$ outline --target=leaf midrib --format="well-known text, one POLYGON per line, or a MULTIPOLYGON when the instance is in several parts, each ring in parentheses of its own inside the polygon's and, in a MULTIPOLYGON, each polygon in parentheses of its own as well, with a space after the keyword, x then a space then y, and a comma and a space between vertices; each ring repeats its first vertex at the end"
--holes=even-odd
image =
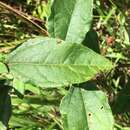
POLYGON ((21 64, 28 65, 41 66, 61 66, 65 67, 72 66, 84 67, 87 66, 85 67, 89 66, 88 67, 90 66, 96 68, 108 68, 111 66, 97 65, 93 65, 89 64, 91 65, 87 64, 57 64, 59 63, 55 64, 42 63, 28 62, 12 62, 8 63, 9 66, 13 64, 13 65, 16 64, 14 65, 21 64))

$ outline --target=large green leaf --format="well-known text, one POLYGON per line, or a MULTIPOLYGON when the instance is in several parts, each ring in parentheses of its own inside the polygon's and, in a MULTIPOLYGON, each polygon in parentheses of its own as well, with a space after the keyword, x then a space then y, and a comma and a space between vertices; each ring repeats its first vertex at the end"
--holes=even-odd
POLYGON ((86 47, 82 45, 73 43, 69 44, 67 44, 64 42, 59 43, 59 40, 54 39, 50 38, 44 38, 40 37, 42 38, 38 38, 31 40, 30 40, 25 43, 10 54, 9 55, 7 60, 7 64, 10 70, 10 71, 16 78, 21 79, 25 82, 29 82, 34 84, 46 87, 51 87, 68 85, 71 84, 84 82, 91 79, 92 78, 98 73, 101 71, 108 71, 113 67, 110 61, 109 61, 103 57, 86 47))
POLYGON ((14 78, 13 83, 13 88, 17 91, 19 92, 17 93, 21 93, 19 94, 24 95, 25 88, 25 84, 16 78, 14 78))
POLYGON ((48 23, 49 32, 51 35, 53 37, 72 42, 81 43, 85 37, 86 33, 89 31, 91 24, 92 18, 93 0, 54 0, 52 7, 50 19, 49 17, 49 25, 48 23))
POLYGON ((108 104, 107 98, 106 96, 103 92, 99 91, 92 91, 79 88, 72 88, 68 94, 68 95, 63 98, 60 108, 63 120, 63 122, 64 130, 112 130, 113 126, 114 126, 114 122, 111 110, 108 104))

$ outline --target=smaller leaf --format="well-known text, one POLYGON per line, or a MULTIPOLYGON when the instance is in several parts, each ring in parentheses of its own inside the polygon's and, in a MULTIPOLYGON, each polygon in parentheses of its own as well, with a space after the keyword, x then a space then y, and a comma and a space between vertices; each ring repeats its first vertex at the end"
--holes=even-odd
POLYGON ((69 92, 63 99, 60 106, 60 110, 62 115, 64 130, 112 130, 114 125, 114 122, 112 114, 106 95, 101 91, 92 91, 79 88, 75 88, 77 87, 73 88, 69 91, 69 92))
POLYGON ((35 94, 40 95, 41 93, 39 88, 31 84, 25 84, 25 90, 29 90, 31 92, 35 94))
POLYGON ((8 73, 8 70, 6 66, 5 67, 5 63, 4 65, 1 61, 0 64, 0 73, 8 73))
POLYGON ((91 26, 92 21, 93 5, 93 0, 54 0, 51 10, 51 14, 49 18, 48 26, 48 30, 51 36, 55 38, 59 38, 66 41, 78 43, 80 44, 83 40, 85 37, 85 35, 89 30, 91 26))
POLYGON ((25 84, 16 78, 13 80, 13 86, 17 91, 23 95, 24 95, 25 85, 25 84))

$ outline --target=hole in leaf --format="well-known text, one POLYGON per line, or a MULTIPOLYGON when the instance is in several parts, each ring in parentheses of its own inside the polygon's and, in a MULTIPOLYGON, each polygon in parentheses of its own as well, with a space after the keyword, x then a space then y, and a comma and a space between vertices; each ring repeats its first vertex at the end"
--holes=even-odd
POLYGON ((100 108, 103 109, 103 106, 100 108))
POLYGON ((88 114, 89 118, 92 114, 90 113, 88 114))

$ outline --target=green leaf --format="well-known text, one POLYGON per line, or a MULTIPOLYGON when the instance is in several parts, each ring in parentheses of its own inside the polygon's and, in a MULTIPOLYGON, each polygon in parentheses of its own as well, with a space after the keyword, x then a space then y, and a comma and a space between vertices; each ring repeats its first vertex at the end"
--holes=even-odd
POLYGON ((39 88, 31 84, 25 84, 25 90, 29 90, 31 92, 35 94, 40 95, 41 93, 39 88))
POLYGON ((79 88, 72 88, 69 92, 67 96, 64 97, 61 103, 60 110, 62 115, 63 121, 64 130, 112 130, 114 123, 112 113, 107 100, 107 96, 101 91, 92 91, 79 88))
POLYGON ((14 78, 13 83, 13 88, 15 88, 20 94, 24 95, 25 85, 25 84, 16 78, 14 78))
POLYGON ((19 80, 16 78, 14 78, 13 83, 13 88, 14 88, 16 93, 18 97, 23 99, 24 95, 24 92, 27 90, 35 94, 39 94, 37 95, 41 94, 40 91, 41 90, 37 87, 31 84, 25 83, 20 80, 19 80))
POLYGON ((81 43, 85 37, 86 34, 89 30, 91 25, 92 19, 93 1, 94 0, 54 0, 52 7, 50 19, 49 17, 49 25, 48 23, 49 32, 51 35, 53 37, 72 42, 81 43))
POLYGON ((0 62, 0 74, 5 73, 9 72, 8 71, 6 66, 4 66, 6 65, 0 62))
POLYGON ((84 82, 91 79, 92 78, 98 73, 101 71, 108 71, 113 67, 112 63, 103 57, 88 48, 83 46, 83 45, 73 43, 69 44, 67 44, 64 42, 59 43, 59 41, 55 39, 49 38, 44 38, 40 37, 42 38, 38 38, 31 40, 28 41, 14 51, 8 56, 7 63, 11 73, 15 76, 14 77, 19 79, 27 83, 31 83, 37 85, 47 87, 52 87, 61 86, 84 82))
POLYGON ((3 129, 0 129, 0 130, 4 130, 5 126, 6 128, 8 126, 8 122, 11 115, 11 101, 10 97, 8 93, 8 89, 10 89, 6 86, 0 86, 0 93, 1 91, 0 96, 0 128, 4 128, 3 129))

